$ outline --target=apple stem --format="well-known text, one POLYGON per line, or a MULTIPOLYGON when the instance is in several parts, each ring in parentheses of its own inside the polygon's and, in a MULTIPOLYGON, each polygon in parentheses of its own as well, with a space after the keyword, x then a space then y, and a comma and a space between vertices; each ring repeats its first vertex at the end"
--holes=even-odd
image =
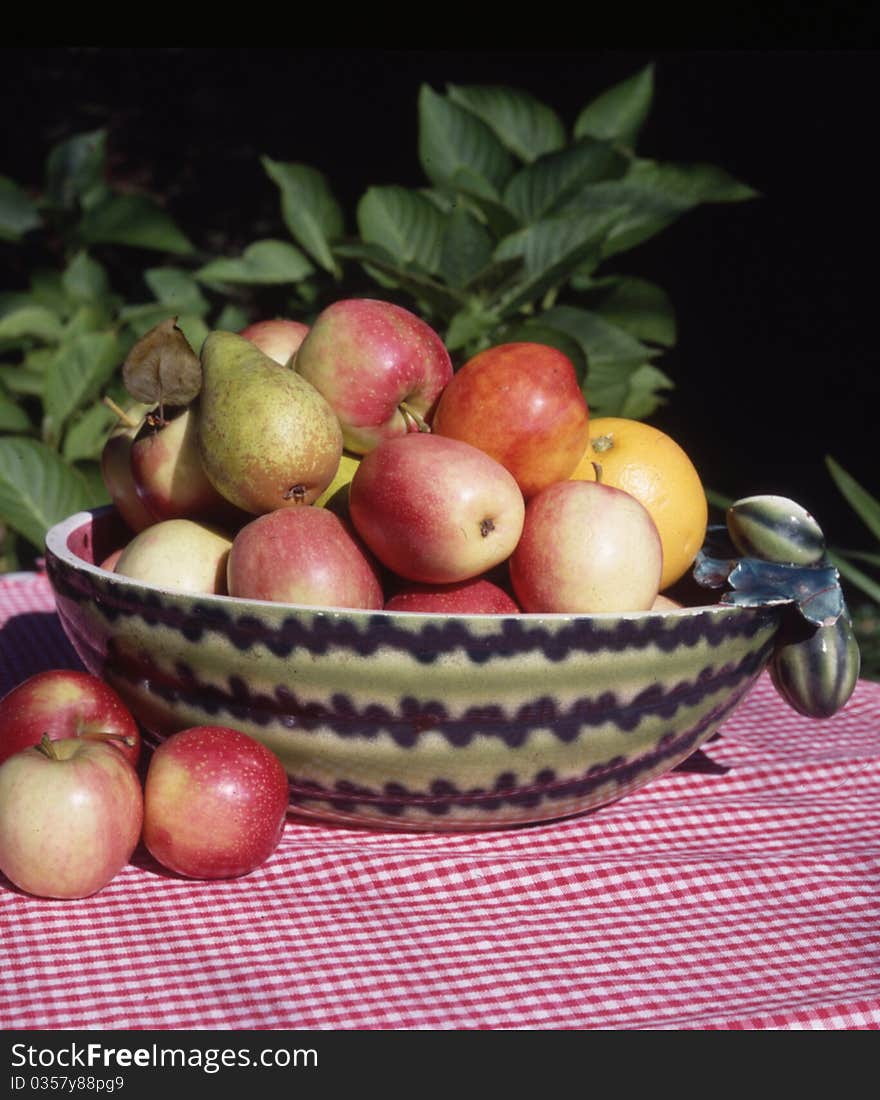
POLYGON ((52 740, 47 732, 44 732, 39 743, 36 748, 49 758, 53 760, 57 760, 60 758, 54 748, 52 740))
POLYGON ((77 736, 82 739, 86 739, 100 741, 116 741, 121 743, 128 747, 132 747, 136 744, 135 739, 132 735, 126 735, 109 731, 102 731, 90 731, 78 732, 77 736))
POLYGON ((138 421, 134 419, 127 413, 110 397, 105 395, 102 400, 105 405, 117 416, 118 420, 128 428, 133 428, 137 427, 138 421))
POLYGON ((400 403, 399 408, 403 416, 408 431, 414 431, 430 433, 431 429, 420 413, 411 407, 406 401, 400 403))
POLYGON ((593 467, 596 476, 596 480, 599 484, 602 482, 603 470, 601 464, 600 464, 592 460, 591 464, 593 467))

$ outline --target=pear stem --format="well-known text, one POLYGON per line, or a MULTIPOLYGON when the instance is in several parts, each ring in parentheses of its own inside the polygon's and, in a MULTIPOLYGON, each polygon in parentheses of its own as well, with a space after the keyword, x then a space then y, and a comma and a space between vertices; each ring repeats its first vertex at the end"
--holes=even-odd
POLYGON ((596 478, 596 482, 600 483, 602 482, 603 470, 601 464, 600 464, 592 460, 591 464, 594 470, 596 478))
POLYGON ((102 400, 105 405, 117 416, 118 420, 128 428, 134 428, 138 426, 138 421, 134 419, 127 413, 110 397, 105 395, 102 400))

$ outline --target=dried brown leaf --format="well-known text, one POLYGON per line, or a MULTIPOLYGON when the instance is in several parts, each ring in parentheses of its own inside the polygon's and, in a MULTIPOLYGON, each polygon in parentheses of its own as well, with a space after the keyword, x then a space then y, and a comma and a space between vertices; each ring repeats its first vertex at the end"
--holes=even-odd
POLYGON ((143 336, 132 348, 123 365, 123 382, 128 392, 135 400, 152 405, 188 405, 201 390, 202 374, 200 361, 173 317, 161 322, 143 336))

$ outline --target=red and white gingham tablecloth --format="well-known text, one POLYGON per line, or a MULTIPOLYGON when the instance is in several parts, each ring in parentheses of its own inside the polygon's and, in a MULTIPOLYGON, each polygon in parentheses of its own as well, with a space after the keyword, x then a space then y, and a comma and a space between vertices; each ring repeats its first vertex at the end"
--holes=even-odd
MULTIPOLYGON (((0 1024, 6 1029, 849 1029, 880 1028, 880 685, 861 681, 847 708, 828 722, 805 720, 781 703, 766 676, 704 751, 704 769, 677 770, 618 803, 576 819, 501 832, 458 835, 408 834, 327 827, 289 818, 281 845, 268 863, 245 879, 216 883, 193 882, 166 875, 144 851, 100 894, 78 902, 47 901, 22 895, 0 876, 0 1024)), ((0 692, 43 668, 79 665, 61 631, 45 576, 0 579, 0 692)))

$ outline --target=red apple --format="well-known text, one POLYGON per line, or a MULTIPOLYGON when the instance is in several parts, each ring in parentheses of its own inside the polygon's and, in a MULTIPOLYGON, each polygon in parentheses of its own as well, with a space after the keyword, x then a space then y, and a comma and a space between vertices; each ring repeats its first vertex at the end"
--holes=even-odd
POLYGON ((346 522, 326 508, 304 506, 265 514, 242 528, 234 540, 228 562, 228 592, 233 596, 308 605, 380 609, 383 605, 383 592, 376 568, 367 552, 346 522))
POLYGON ((404 586, 385 603, 385 611, 472 615, 470 614, 518 614, 520 609, 507 592, 486 578, 479 577, 447 585, 426 585, 413 582, 404 586))
POLYGON ((145 783, 144 843, 153 856, 165 867, 187 877, 202 879, 227 879, 248 874, 266 861, 278 845, 283 832, 289 799, 288 777, 277 756, 260 743, 235 729, 202 725, 172 735, 158 747, 152 756, 145 783))
POLYGON ((113 504, 128 527, 135 532, 140 532, 154 522, 155 518, 139 496, 133 475, 130 461, 132 442, 140 427, 142 419, 133 424, 122 422, 112 431, 103 448, 100 463, 103 481, 113 504))
POLYGON ((87 897, 105 887, 128 862, 139 840, 143 818, 143 799, 140 781, 132 765, 115 749, 104 743, 77 738, 53 741, 46 737, 40 744, 17 753, 0 765, 0 870, 17 887, 36 896, 63 899, 87 897))
POLYGON ((300 322, 281 318, 254 322, 239 332, 240 335, 254 344, 268 356, 280 365, 289 365, 309 331, 309 326, 300 322))
POLYGON ((83 671, 67 669, 57 669, 37 673, 16 686, 0 702, 0 763, 25 748, 38 745, 45 733, 52 741, 77 738, 114 745, 134 765, 138 761, 141 744, 140 730, 135 720, 117 693, 99 678, 83 671))
POLYGON ((157 411, 149 414, 131 444, 130 463, 135 486, 141 502, 153 518, 153 522, 178 518, 203 519, 232 524, 238 520, 237 510, 215 488, 206 473, 200 456, 195 415, 191 407, 166 407, 161 417, 157 411))
POLYGON ((492 456, 512 473, 527 499, 550 484, 567 479, 577 465, 589 441, 587 404, 579 387, 574 367, 565 354, 547 345, 523 342, 499 345, 480 352, 459 369, 440 397, 432 423, 434 433, 468 442, 492 456))
POLYGON ((296 356, 295 369, 324 395, 341 423, 346 449, 360 455, 371 450, 383 439, 424 429, 439 395, 452 376, 453 370, 449 354, 437 333, 413 313, 391 303, 370 299, 343 299, 329 306, 318 315, 296 356))
POLYGON ((524 510, 523 496, 510 472, 482 451, 458 440, 420 433, 388 438, 362 459, 350 486, 349 513, 357 532, 380 561, 399 576, 426 583, 452 583, 481 575, 506 559, 516 546, 522 529, 524 510))
POLYGON ((662 571, 662 547, 656 527, 645 507, 630 494, 598 482, 568 481, 549 486, 528 502, 522 536, 510 559, 510 576, 515 594, 524 611, 582 613, 621 612, 651 609, 657 595, 662 571))

